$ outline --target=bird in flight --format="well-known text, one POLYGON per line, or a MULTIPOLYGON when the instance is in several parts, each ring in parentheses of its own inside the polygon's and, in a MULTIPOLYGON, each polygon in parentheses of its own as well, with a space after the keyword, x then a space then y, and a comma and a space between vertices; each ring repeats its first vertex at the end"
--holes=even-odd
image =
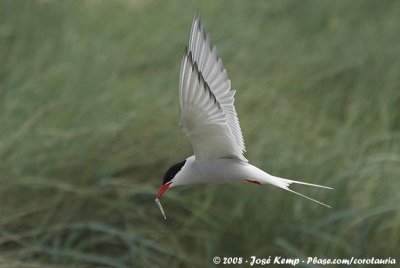
POLYGON ((299 195, 310 200, 325 206, 330 207, 321 202, 296 192, 288 187, 292 184, 299 184, 329 189, 333 188, 324 186, 281 178, 269 174, 250 164, 244 156, 245 147, 236 111, 234 105, 234 97, 235 91, 231 89, 231 84, 221 59, 218 55, 216 47, 211 43, 210 35, 206 31, 197 12, 192 23, 189 45, 185 50, 181 63, 179 85, 180 128, 189 140, 193 148, 194 155, 170 167, 166 172, 160 189, 155 200, 166 220, 166 216, 159 200, 165 191, 174 186, 203 183, 217 183, 248 182, 256 184, 270 184, 299 195))

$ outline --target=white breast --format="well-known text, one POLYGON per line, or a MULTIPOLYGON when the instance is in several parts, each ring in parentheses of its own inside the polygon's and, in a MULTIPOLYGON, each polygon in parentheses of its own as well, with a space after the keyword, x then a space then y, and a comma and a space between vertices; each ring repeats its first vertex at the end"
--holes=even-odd
POLYGON ((173 185, 193 184, 198 183, 217 183, 238 182, 246 180, 255 180, 269 175, 263 171, 245 162, 235 159, 228 159, 224 158, 208 160, 195 160, 195 156, 192 156, 187 159, 185 164, 179 173, 175 177, 173 180, 173 185))

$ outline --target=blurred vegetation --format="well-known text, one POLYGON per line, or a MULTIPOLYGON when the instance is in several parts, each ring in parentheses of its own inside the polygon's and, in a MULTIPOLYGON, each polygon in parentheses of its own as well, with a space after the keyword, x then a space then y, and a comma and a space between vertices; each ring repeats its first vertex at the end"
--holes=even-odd
POLYGON ((400 1, 156 1, 23 1, 1 0, 0 9, 0 267, 167 267, 212 267, 212 256, 269 256, 339 258, 398 257, 400 240, 399 192, 400 160, 400 1), (188 40, 191 23, 196 10, 200 11, 236 90, 236 105, 247 146, 247 158, 254 164, 274 175, 335 187, 333 191, 298 186, 296 190, 333 206, 329 209, 273 187, 244 184, 177 187, 167 192, 162 199, 169 220, 164 220, 153 201, 166 168, 192 154, 192 148, 178 129, 178 74, 181 57, 188 40))

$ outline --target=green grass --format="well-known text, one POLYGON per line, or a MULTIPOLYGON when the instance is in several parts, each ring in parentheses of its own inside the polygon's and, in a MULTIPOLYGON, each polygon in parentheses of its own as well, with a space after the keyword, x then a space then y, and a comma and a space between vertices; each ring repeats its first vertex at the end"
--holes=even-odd
POLYGON ((212 256, 270 256, 340 258, 398 257, 400 238, 399 196, 400 158, 400 16, 400 2, 393 1, 203 1, 190 3, 182 1, 20 1, 2 0, 0 8, 0 267, 167 267, 212 267, 212 256), (178 128, 178 74, 181 57, 187 43, 192 19, 196 10, 200 11, 236 90, 236 104, 250 162, 272 174, 334 187, 333 191, 298 186, 296 190, 332 205, 329 209, 273 187, 249 185, 189 186, 173 188, 164 195, 163 204, 169 220, 164 220, 153 201, 166 168, 192 154, 192 148, 178 128))

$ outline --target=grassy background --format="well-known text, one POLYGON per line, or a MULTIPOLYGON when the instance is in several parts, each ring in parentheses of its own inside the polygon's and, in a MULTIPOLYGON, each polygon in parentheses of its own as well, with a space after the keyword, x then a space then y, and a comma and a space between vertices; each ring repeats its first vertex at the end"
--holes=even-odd
POLYGON ((23 1, 1 0, 0 5, 0 267, 167 267, 209 267, 213 256, 269 256, 339 258, 398 257, 400 240, 399 192, 400 160, 400 1, 208 1, 23 1), (250 184, 218 186, 181 186, 167 192, 162 200, 169 220, 164 221, 154 201, 164 170, 192 154, 191 146, 178 129, 178 74, 181 57, 188 40, 191 22, 196 10, 201 12, 205 25, 217 46, 237 93, 237 108, 250 161, 272 174, 334 187, 334 192, 298 186, 296 190, 332 205, 331 210, 272 187, 258 187, 250 184))

